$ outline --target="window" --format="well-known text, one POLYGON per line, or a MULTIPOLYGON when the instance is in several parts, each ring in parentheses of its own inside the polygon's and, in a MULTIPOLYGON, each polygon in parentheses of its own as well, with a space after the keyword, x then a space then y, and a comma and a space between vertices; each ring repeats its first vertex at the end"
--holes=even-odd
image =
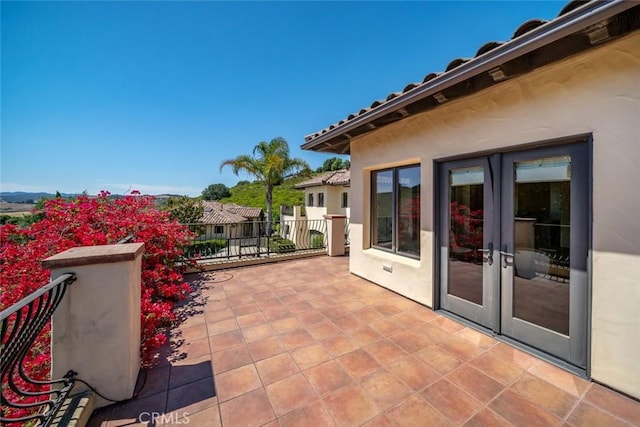
POLYGON ((318 207, 324 207, 324 193, 318 193, 318 207))
POLYGON ((412 165, 403 167, 381 170, 372 172, 372 246, 387 250, 396 253, 417 257, 420 253, 420 165, 412 165))
POLYGON ((309 193, 308 196, 308 201, 307 205, 310 206, 314 206, 314 197, 313 193, 309 193))
POLYGON ((348 206, 348 194, 347 192, 343 192, 342 195, 342 200, 341 207, 343 208, 347 208, 348 206))
POLYGON ((223 234, 224 232, 224 227, 220 225, 215 225, 214 228, 214 234, 223 234))

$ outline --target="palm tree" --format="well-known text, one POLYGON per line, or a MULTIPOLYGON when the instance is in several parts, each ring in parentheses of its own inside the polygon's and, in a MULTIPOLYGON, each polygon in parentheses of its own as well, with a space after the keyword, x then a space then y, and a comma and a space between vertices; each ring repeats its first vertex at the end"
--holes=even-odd
POLYGON ((232 167, 233 173, 237 175, 242 172, 254 177, 258 180, 263 181, 266 187, 265 198, 266 200, 267 234, 271 235, 272 209, 272 194, 274 186, 280 184, 286 176, 293 174, 297 172, 309 170, 309 165, 303 159, 297 158, 291 158, 289 154, 289 147, 287 141, 281 137, 277 137, 268 142, 262 141, 255 146, 251 155, 241 155, 235 158, 222 161, 220 165, 220 171, 226 166, 232 167))

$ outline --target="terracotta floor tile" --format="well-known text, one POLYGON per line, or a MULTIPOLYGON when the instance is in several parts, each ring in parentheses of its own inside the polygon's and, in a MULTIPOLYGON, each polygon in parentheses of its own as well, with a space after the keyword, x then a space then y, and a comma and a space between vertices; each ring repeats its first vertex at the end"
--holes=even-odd
POLYGON ((600 385, 593 383, 583 399, 592 405, 603 409, 635 425, 640 425, 640 403, 600 385))
POLYGON ((178 354, 180 354, 180 358, 197 358, 206 355, 210 354, 209 338, 205 336, 205 338, 189 341, 178 340, 179 344, 175 348, 178 354))
POLYGON ((483 349, 462 338, 452 335, 448 339, 440 341, 438 345, 461 360, 465 361, 469 361, 483 353, 483 349))
POLYGON ((387 304, 379 304, 374 307, 374 309, 380 313, 385 316, 392 316, 401 312, 403 310, 390 303, 385 303, 387 304))
POLYGON ((332 319, 335 324, 346 333, 351 333, 363 327, 364 325, 357 317, 352 314, 346 314, 346 315, 332 319))
POLYGON ((248 293, 240 295, 227 297, 227 301, 229 305, 229 306, 234 307, 240 306, 255 302, 253 295, 249 293, 248 293))
POLYGON ((239 316, 236 318, 237 322, 240 327, 246 327, 265 322, 265 316, 260 312, 256 312, 248 314, 239 316))
POLYGON ((452 425, 448 420, 421 397, 416 395, 389 410, 386 415, 391 420, 399 426, 448 426, 452 425))
POLYGON ((569 416, 567 420, 572 426, 599 427, 603 426, 610 427, 620 427, 629 425, 622 420, 586 402, 582 401, 572 412, 569 416))
POLYGON ((317 324, 326 320, 327 320, 319 311, 315 310, 311 310, 300 314, 297 316, 299 320, 300 325, 307 327, 313 325, 317 324))
POLYGON ((343 355, 337 358, 337 359, 342 365, 347 373, 353 378, 357 380, 368 376, 382 368, 381 365, 363 349, 358 349, 354 351, 343 355))
MULTIPOLYGON (((128 401, 113 408, 109 416, 110 420, 107 422, 107 426, 116 426, 131 425, 145 420, 139 418, 144 412, 149 413, 155 412, 162 413, 166 413, 166 406, 167 392, 163 392, 141 399, 136 399, 128 401)), ((147 425, 147 423, 142 423, 138 425, 147 425)))
POLYGON ((503 343, 499 343, 487 350, 486 354, 491 355, 514 364, 523 370, 527 370, 532 366, 539 361, 539 359, 520 350, 503 343))
POLYGON ((577 398, 570 394, 534 376, 526 373, 509 388, 521 395, 531 402, 548 411, 553 413, 561 418, 565 418, 568 413, 576 404, 577 398))
POLYGON ((277 308, 282 307, 282 303, 281 302, 277 297, 272 297, 274 298, 268 298, 260 300, 256 302, 261 309, 264 310, 272 308, 277 308))
POLYGON ((470 394, 477 399, 485 403, 492 399, 505 388, 504 386, 481 372, 467 365, 464 365, 446 376, 447 379, 470 394))
POLYGON ((469 418, 474 412, 482 406, 480 402, 445 379, 443 379, 430 386, 421 393, 421 396, 431 404, 435 408, 455 424, 459 425, 469 418))
POLYGON ((233 311, 229 308, 224 309, 206 312, 205 315, 206 323, 214 323, 225 319, 232 318, 234 315, 233 311))
POLYGON ((281 306, 279 307, 274 307, 263 309, 263 313, 265 317, 268 321, 273 321, 289 317, 293 315, 287 307, 281 306))
POLYGON ((326 409, 321 401, 314 404, 295 410, 284 416, 278 419, 280 427, 298 427, 302 426, 317 427, 329 427, 337 425, 326 409))
POLYGON ((223 295, 217 292, 218 298, 213 298, 210 294, 206 302, 206 306, 205 311, 211 311, 220 310, 225 308, 229 308, 229 305, 226 300, 226 297, 222 298, 219 298, 223 296, 223 295))
POLYGON ((356 317, 364 323, 369 324, 383 317, 379 312, 370 307, 366 306, 365 307, 353 313, 356 317))
POLYGON ((390 318, 390 320, 394 321, 401 325, 405 328, 413 328, 425 322, 422 319, 410 312, 402 312, 390 318))
POLYGON ((364 391, 356 385, 352 385, 324 399, 326 407, 340 425, 347 426, 356 426, 374 418, 379 414, 379 410, 375 404, 369 399, 364 391))
POLYGON ((468 421, 464 425, 464 427, 485 427, 489 426, 494 427, 512 427, 513 425, 493 411, 487 408, 483 408, 468 421))
POLYGON ((414 331, 406 330, 393 335, 389 337, 390 340, 406 351, 410 353, 414 353, 434 343, 425 335, 414 331))
POLYGON ((267 385, 275 382, 299 372, 298 367, 294 361, 288 353, 281 353, 281 354, 256 362, 256 367, 264 385, 267 385))
POLYGON ((509 385, 523 374, 525 372, 512 363, 485 353, 470 361, 469 364, 486 374, 497 381, 505 385, 509 385))
POLYGON ((476 346, 481 348, 485 350, 490 348, 498 343, 496 339, 488 335, 468 327, 464 328, 455 335, 470 342, 476 346))
POLYGON ((353 383, 352 379, 338 362, 334 360, 331 360, 304 371, 304 374, 307 378, 309 382, 320 395, 324 395, 335 392, 337 390, 353 383))
POLYGON ((276 418, 265 390, 261 388, 220 404, 220 414, 223 426, 260 426, 276 418))
POLYGON ((181 339, 185 341, 191 341, 208 337, 208 332, 207 327, 205 323, 202 323, 188 328, 176 328, 172 329, 171 334, 172 340, 177 340, 181 339))
POLYGON ((381 410, 385 410, 403 400, 412 394, 413 390, 398 380, 395 376, 384 370, 382 370, 363 381, 361 385, 369 397, 381 410))
POLYGON ((299 347, 311 345, 316 343, 316 340, 304 329, 299 329, 291 331, 285 333, 280 336, 281 341, 290 351, 299 347))
POLYGON ((209 337, 210 347, 213 352, 219 351, 244 344, 244 340, 242 332, 239 330, 234 330, 226 333, 209 337))
POLYGON ((369 325, 383 335, 388 336, 393 334, 401 330, 402 330, 402 326, 386 318, 381 318, 381 319, 373 322, 373 323, 369 325))
POLYGON ((168 423, 165 425, 172 426, 179 425, 177 421, 183 421, 179 424, 196 426, 221 427, 220 407, 216 405, 194 413, 194 412, 188 413, 185 417, 177 419, 173 422, 168 423))
POLYGON ((196 358, 186 358, 172 362, 169 375, 169 389, 212 376, 213 372, 210 353, 196 358))
POLYGON ((214 372, 217 374, 254 362, 247 347, 243 345, 220 351, 212 354, 214 372))
POLYGON ((437 345, 431 345, 416 353, 415 356, 419 359, 424 362, 430 367, 443 375, 455 369, 463 364, 463 362, 437 345))
POLYGON ((437 317, 439 315, 430 308, 418 305, 416 307, 409 310, 406 312, 414 315, 419 318, 423 322, 429 322, 437 317))
POLYGON ((533 404, 518 394, 510 390, 506 390, 493 400, 488 406, 501 416, 516 425, 554 426, 558 425, 561 420, 557 417, 533 404))
POLYGON ((382 337, 378 332, 367 326, 363 326, 365 327, 359 329, 355 331, 350 334, 351 338, 357 345, 362 346, 378 340, 382 338, 382 337))
POLYGON ((554 366, 547 362, 540 360, 529 369, 528 372, 577 397, 581 397, 587 390, 590 384, 588 381, 568 372, 554 366))
POLYGON ((341 306, 337 306, 333 305, 335 306, 325 308, 319 311, 327 318, 332 321, 337 318, 350 314, 350 312, 345 309, 341 306))
POLYGON ((443 316, 439 316, 432 320, 429 324, 435 325, 439 327, 445 331, 452 334, 459 332, 466 327, 460 323, 443 316))
POLYGON ((330 321, 326 320, 306 327, 306 328, 313 337, 319 340, 321 340, 342 334, 341 330, 330 321))
POLYGON ((252 304, 249 304, 237 307, 232 307, 232 311, 235 316, 239 316, 246 315, 259 312, 261 311, 260 307, 256 304, 254 303, 250 303, 252 304))
POLYGON ((251 364, 222 373, 215 378, 219 402, 223 402, 248 392, 263 387, 254 365, 251 364))
POLYGON ((250 326, 242 329, 242 331, 244 338, 247 343, 255 341, 275 335, 275 333, 271 327, 269 323, 261 323, 261 324, 250 326))
POLYGON ((254 361, 256 361, 264 359, 286 351, 286 349, 277 336, 270 337, 248 343, 247 346, 252 357, 254 361))
POLYGON ((295 314, 299 314, 313 310, 313 306, 307 302, 303 301, 293 304, 288 305, 290 311, 295 314))
POLYGON ((296 329, 300 328, 300 321, 295 317, 291 316, 287 317, 270 322, 272 327, 276 332, 276 333, 280 334, 296 329))
POLYGON ((413 357, 409 356, 389 366, 387 369, 405 383, 416 391, 418 391, 426 387, 441 378, 440 374, 430 368, 424 363, 413 357))
POLYGON ((328 352, 334 357, 342 355, 354 350, 359 347, 348 337, 343 335, 338 335, 324 340, 320 343, 325 349, 328 352))
POLYGON ((321 345, 317 344, 298 348, 292 351, 291 354, 293 358, 301 370, 305 370, 331 359, 333 357, 328 353, 327 353, 321 345))
POLYGON ((295 374, 265 387, 270 400, 277 416, 279 417, 294 410, 308 405, 318 399, 318 395, 309 384, 303 374, 295 374))
POLYGON ((387 339, 382 339, 364 347, 364 349, 384 366, 389 365, 409 355, 408 353, 389 340, 387 339))
POLYGON ((396 427, 397 425, 390 420, 386 415, 382 414, 380 415, 379 415, 373 419, 365 423, 362 427, 396 427))
POLYGON ((228 332, 239 329, 239 327, 235 319, 236 318, 231 318, 212 323, 207 324, 208 333, 210 336, 228 332))
POLYGON ((213 377, 209 377, 169 390, 167 397, 167 405, 166 412, 170 413, 174 412, 185 413, 183 412, 192 413, 217 405, 218 401, 216 395, 213 377))
POLYGON ((134 390, 140 390, 137 398, 142 398, 161 392, 166 391, 169 387, 169 379, 171 366, 164 366, 160 367, 156 367, 145 371, 141 370, 139 374, 138 381, 134 390), (144 381, 144 386, 141 390, 142 385, 144 381))

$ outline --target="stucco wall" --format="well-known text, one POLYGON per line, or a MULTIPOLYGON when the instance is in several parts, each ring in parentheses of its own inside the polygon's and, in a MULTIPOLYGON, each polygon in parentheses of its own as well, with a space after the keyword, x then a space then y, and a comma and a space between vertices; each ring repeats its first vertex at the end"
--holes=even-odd
POLYGON ((413 116, 353 140, 351 144, 351 244, 350 267, 352 272, 429 306, 433 306, 433 159, 493 149, 498 149, 586 133, 593 133, 593 236, 591 258, 592 299, 591 372, 592 378, 640 398, 640 313, 640 196, 637 188, 640 176, 640 35, 635 34, 503 83, 460 100, 453 101, 428 112, 413 116), (369 218, 370 170, 417 162, 421 165, 421 253, 419 261, 369 248, 369 218), (382 270, 385 264, 393 267, 391 273, 382 270))

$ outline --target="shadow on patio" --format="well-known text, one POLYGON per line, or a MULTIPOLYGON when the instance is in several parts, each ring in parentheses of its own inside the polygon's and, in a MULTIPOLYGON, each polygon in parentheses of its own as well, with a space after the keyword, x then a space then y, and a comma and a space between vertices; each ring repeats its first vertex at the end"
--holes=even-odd
POLYGON ((348 257, 332 258, 324 256, 189 276, 195 292, 180 309, 181 323, 171 331, 171 342, 155 368, 149 371, 138 399, 95 411, 89 426, 141 425, 247 426, 418 425, 608 425, 640 425, 640 403, 580 378, 438 314, 425 307, 348 273, 348 257))

